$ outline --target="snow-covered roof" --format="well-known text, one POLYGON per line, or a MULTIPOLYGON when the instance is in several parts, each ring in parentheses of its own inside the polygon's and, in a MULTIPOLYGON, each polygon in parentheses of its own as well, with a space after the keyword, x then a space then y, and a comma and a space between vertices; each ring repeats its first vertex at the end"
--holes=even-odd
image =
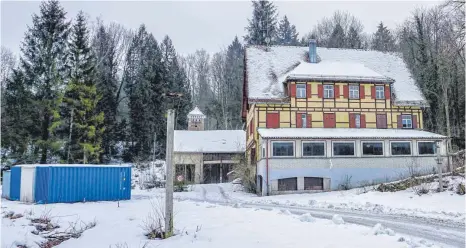
POLYGON ((409 129, 373 129, 365 128, 361 129, 347 128, 279 128, 275 129, 258 129, 259 135, 264 138, 301 138, 324 139, 355 139, 362 138, 373 139, 377 138, 392 139, 444 139, 448 138, 445 136, 425 131, 409 129))
POLYGON ((307 59, 309 47, 273 46, 266 49, 259 46, 246 47, 247 91, 249 101, 281 98, 285 97, 283 82, 287 79, 314 79, 319 80, 373 82, 393 82, 393 91, 396 97, 395 101, 397 105, 425 105, 426 101, 416 84, 401 56, 396 53, 385 53, 377 51, 371 51, 351 49, 340 49, 317 47, 317 54, 320 60, 317 64, 310 64, 307 59))
POLYGON ((188 117, 204 117, 205 119, 205 116, 200 109, 196 106, 193 110, 188 113, 188 117))
POLYGON ((245 152, 246 134, 244 130, 219 130, 197 131, 182 131, 176 130, 174 134, 174 151, 177 152, 204 153, 231 153, 245 152))

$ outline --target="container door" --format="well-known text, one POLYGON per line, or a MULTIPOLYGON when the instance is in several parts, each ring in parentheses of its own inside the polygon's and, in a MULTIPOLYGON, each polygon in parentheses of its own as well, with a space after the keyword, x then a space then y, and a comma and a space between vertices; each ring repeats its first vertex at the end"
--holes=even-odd
POLYGON ((10 186, 11 172, 9 171, 4 171, 3 174, 2 191, 2 197, 8 199, 10 198, 10 186))
POLYGON ((11 170, 10 183, 10 199, 13 200, 18 200, 20 199, 21 179, 22 168, 18 166, 14 166, 11 170))
POLYGON ((20 201, 25 202, 34 202, 34 193, 35 173, 35 167, 29 168, 31 167, 23 167, 22 169, 21 184, 20 197, 20 201))

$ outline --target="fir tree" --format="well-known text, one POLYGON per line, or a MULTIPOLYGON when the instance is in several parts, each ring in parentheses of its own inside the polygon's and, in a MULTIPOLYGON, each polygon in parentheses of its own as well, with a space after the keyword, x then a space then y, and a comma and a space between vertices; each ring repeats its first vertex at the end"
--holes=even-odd
POLYGON ((242 123, 240 112, 241 114, 242 103, 241 99, 242 99, 243 82, 244 72, 243 74, 244 66, 244 48, 239 41, 238 37, 235 36, 233 42, 228 46, 226 54, 226 64, 225 68, 226 72, 226 85, 229 92, 227 101, 228 111, 227 110, 228 116, 229 125, 227 125, 227 129, 239 129, 242 123))
POLYGON ((77 16, 76 21, 72 28, 73 32, 71 38, 69 62, 70 70, 70 81, 67 87, 64 99, 66 109, 63 111, 69 115, 69 120, 66 126, 69 134, 67 158, 67 162, 74 162, 78 161, 83 163, 94 162, 98 161, 101 150, 102 134, 104 130, 104 112, 98 111, 97 105, 102 96, 97 94, 96 83, 95 64, 95 60, 89 44, 89 36, 84 15, 81 11, 77 16))
POLYGON ((280 45, 295 46, 299 44, 298 37, 299 34, 296 30, 296 29, 295 25, 291 25, 286 15, 285 15, 283 19, 280 21, 279 26, 277 31, 276 44, 280 45))
POLYGON ((344 48, 346 39, 344 31, 342 27, 339 23, 337 23, 331 35, 328 43, 328 47, 331 48, 344 48))
POLYGON ((116 97, 118 89, 117 68, 116 45, 110 34, 103 25, 100 25, 93 40, 93 48, 96 59, 97 93, 102 97, 97 105, 97 110, 105 113, 104 121, 105 129, 102 138, 102 151, 100 159, 101 162, 107 162, 115 152, 114 148, 117 141, 123 141, 116 139, 115 134, 118 130, 116 127, 117 107, 118 105, 116 97))
POLYGON ((67 68, 65 63, 67 54, 67 44, 69 29, 69 24, 66 20, 66 13, 57 0, 50 0, 40 4, 40 15, 34 14, 33 19, 32 26, 28 28, 21 49, 22 54, 21 59, 21 68, 24 73, 26 84, 30 85, 36 105, 34 107, 38 114, 40 129, 39 135, 35 139, 41 153, 40 163, 46 163, 49 154, 59 149, 61 145, 55 132, 57 127, 61 124, 59 112, 67 72, 67 68))
POLYGON ((347 48, 356 49, 362 49, 363 47, 362 43, 361 38, 356 30, 352 27, 350 27, 347 39, 347 48))
POLYGON ((378 26, 378 29, 374 34, 372 41, 372 49, 385 52, 390 51, 395 51, 395 40, 389 29, 381 22, 378 26))
POLYGON ((258 1, 252 1, 253 9, 253 14, 252 18, 248 20, 249 24, 245 29, 247 30, 247 34, 244 38, 245 42, 249 45, 262 45, 273 44, 276 35, 277 15, 277 11, 275 5, 271 2, 263 0, 258 1))

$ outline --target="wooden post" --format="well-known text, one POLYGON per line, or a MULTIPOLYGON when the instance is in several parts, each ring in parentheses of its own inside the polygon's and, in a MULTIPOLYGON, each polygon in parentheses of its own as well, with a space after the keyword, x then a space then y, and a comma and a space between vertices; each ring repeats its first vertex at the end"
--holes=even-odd
POLYGON ((439 181, 439 192, 442 192, 443 190, 443 176, 442 178, 443 170, 442 166, 443 164, 443 159, 441 158, 441 154, 440 147, 441 141, 437 141, 436 144, 437 162, 438 177, 439 181))
POLYGON ((171 237, 173 233, 173 194, 174 186, 173 179, 173 161, 174 139, 174 123, 175 109, 169 109, 167 115, 167 130, 166 153, 166 186, 165 209, 165 238, 171 237))

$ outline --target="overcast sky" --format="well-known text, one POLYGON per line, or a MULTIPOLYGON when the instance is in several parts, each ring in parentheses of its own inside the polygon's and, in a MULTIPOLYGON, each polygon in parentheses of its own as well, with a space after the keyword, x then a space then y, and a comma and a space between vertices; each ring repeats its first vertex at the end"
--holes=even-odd
MULTIPOLYGON (((205 48, 210 54, 228 46, 236 34, 241 37, 246 33, 244 29, 252 13, 251 1, 64 1, 62 4, 68 13, 68 18, 74 18, 80 9, 86 12, 93 21, 96 17, 100 17, 106 22, 117 22, 129 28, 135 29, 143 22, 159 41, 166 35, 170 36, 178 52, 182 54, 192 53, 197 49, 205 48)), ((324 17, 329 16, 336 10, 346 10, 359 18, 365 27, 365 31, 371 33, 375 31, 378 23, 382 21, 390 28, 394 28, 405 20, 417 7, 432 7, 440 2, 437 0, 429 1, 284 1, 276 2, 280 17, 287 15, 291 23, 296 26, 300 36, 306 33, 320 20, 324 17)), ((19 52, 19 45, 23 38, 26 26, 31 24, 31 15, 39 11, 40 1, 1 1, 1 44, 15 52, 19 52)))

